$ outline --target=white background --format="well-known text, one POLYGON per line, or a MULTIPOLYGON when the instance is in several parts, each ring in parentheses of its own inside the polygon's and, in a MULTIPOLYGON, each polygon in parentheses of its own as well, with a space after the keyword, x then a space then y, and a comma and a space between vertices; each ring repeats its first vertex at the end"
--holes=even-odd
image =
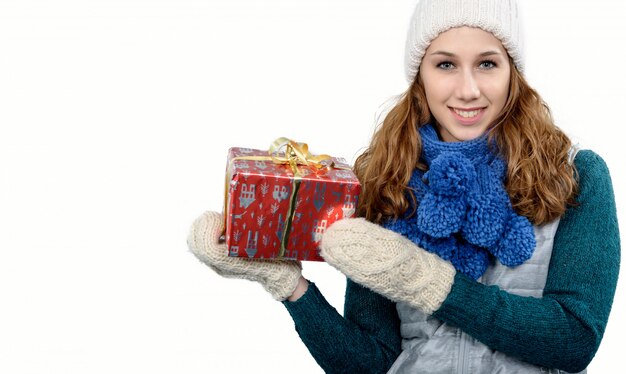
MULTIPOLYGON (((265 149, 275 137, 284 136, 308 143, 313 152, 345 157, 351 163, 367 144, 384 102, 408 88, 402 71, 406 26, 416 0, 199 1, 181 0, 69 1, 1 0, 0 5, 0 373, 322 373, 296 334, 286 309, 254 282, 222 279, 195 259, 185 245, 190 223, 205 210, 221 211, 226 151, 231 145, 265 149)), ((624 66, 625 12, 621 1, 522 1, 527 31, 527 78, 550 105, 559 126, 605 159, 612 172, 622 232, 626 232, 626 182, 622 165, 626 155, 623 138, 626 73, 624 66)), ((626 290, 622 274, 607 332, 589 371, 596 373, 614 373, 624 353, 626 290)), ((304 275, 316 282, 331 303, 342 312, 344 277, 324 263, 304 263, 304 275)))

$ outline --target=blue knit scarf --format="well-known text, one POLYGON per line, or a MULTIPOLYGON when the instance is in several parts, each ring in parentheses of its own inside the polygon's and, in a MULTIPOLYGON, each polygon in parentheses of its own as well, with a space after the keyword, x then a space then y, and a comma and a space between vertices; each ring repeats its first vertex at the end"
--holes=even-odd
POLYGON ((532 225, 527 218, 517 215, 514 211, 503 184, 506 173, 506 163, 488 143, 486 135, 473 140, 461 142, 443 142, 438 139, 437 133, 432 125, 426 125, 419 129, 423 145, 422 160, 428 167, 427 173, 415 169, 408 186, 414 193, 417 203, 417 214, 411 214, 414 209, 409 209, 403 218, 387 220, 383 226, 402 234, 421 247, 451 262, 458 271, 476 279, 483 274, 494 257, 504 265, 512 267, 523 263, 531 257, 536 244, 532 225))

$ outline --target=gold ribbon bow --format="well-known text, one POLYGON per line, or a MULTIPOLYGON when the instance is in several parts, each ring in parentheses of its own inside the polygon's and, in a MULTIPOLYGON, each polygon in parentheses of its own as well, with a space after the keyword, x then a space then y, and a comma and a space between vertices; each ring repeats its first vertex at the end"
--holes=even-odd
POLYGON ((272 161, 278 164, 289 164, 295 176, 301 176, 297 165, 302 165, 317 168, 315 169, 332 168, 334 164, 329 155, 314 155, 309 152, 307 143, 299 143, 284 137, 280 137, 273 141, 268 151, 272 161), (331 160, 331 161, 328 165, 323 162, 328 160, 331 160))

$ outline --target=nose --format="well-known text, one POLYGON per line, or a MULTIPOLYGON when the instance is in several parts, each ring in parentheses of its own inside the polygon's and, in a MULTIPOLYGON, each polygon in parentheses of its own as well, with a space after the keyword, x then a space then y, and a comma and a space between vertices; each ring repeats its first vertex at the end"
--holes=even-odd
POLYGON ((477 80, 472 71, 465 70, 459 77, 458 88, 458 92, 457 94, 460 100, 469 101, 474 100, 480 97, 480 91, 477 80))

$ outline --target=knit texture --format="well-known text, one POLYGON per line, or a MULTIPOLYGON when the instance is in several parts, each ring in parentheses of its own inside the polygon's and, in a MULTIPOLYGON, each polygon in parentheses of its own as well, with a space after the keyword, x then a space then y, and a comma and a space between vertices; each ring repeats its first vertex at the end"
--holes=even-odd
MULTIPOLYGON (((574 163, 579 174, 579 206, 569 208, 561 219, 555 237, 546 286, 542 298, 522 297, 503 292, 496 287, 483 285, 460 273, 456 274, 450 295, 433 315, 441 320, 459 327, 491 348, 522 359, 531 364, 575 372, 587 366, 597 351, 607 324, 616 287, 620 265, 620 237, 614 197, 609 172, 602 159, 592 151, 579 151, 574 163)), ((398 315, 392 302, 348 279, 343 317, 325 300, 315 285, 311 283, 305 294, 296 302, 283 302, 293 319, 298 334, 325 373, 385 373, 400 353, 400 336, 398 315)))
POLYGON ((354 281, 379 293, 396 302, 403 301, 429 315, 438 309, 450 290, 456 272, 451 265, 434 255, 423 250, 401 235, 361 218, 338 220, 326 230, 320 245, 320 254, 327 262, 354 281))
POLYGON ((420 0, 417 4, 410 21, 407 34, 405 53, 405 71, 407 82, 412 83, 419 69, 423 57, 430 44, 439 34, 452 28, 466 26, 479 28, 489 32, 499 39, 513 60, 518 70, 523 74, 524 68, 523 28, 516 0, 420 0))
POLYGON ((513 267, 521 264, 531 257, 536 244, 532 225, 527 218, 517 215, 513 210, 503 183, 506 172, 506 164, 489 145, 486 136, 463 142, 446 142, 440 141, 432 125, 426 125, 419 129, 423 145, 423 161, 430 167, 426 173, 415 169, 408 187, 414 192, 418 205, 416 215, 409 211, 403 218, 388 220, 384 226, 405 236, 418 245, 451 262, 457 270, 475 279, 479 278, 489 266, 491 254, 504 265, 513 267))
POLYGON ((187 239, 188 246, 195 256, 221 276, 229 278, 239 278, 259 282, 276 300, 283 301, 293 294, 301 274, 301 265, 298 261, 276 260, 263 260, 234 257, 229 257, 226 244, 218 242, 223 229, 223 216, 216 212, 206 212, 199 217, 193 223, 187 239))

